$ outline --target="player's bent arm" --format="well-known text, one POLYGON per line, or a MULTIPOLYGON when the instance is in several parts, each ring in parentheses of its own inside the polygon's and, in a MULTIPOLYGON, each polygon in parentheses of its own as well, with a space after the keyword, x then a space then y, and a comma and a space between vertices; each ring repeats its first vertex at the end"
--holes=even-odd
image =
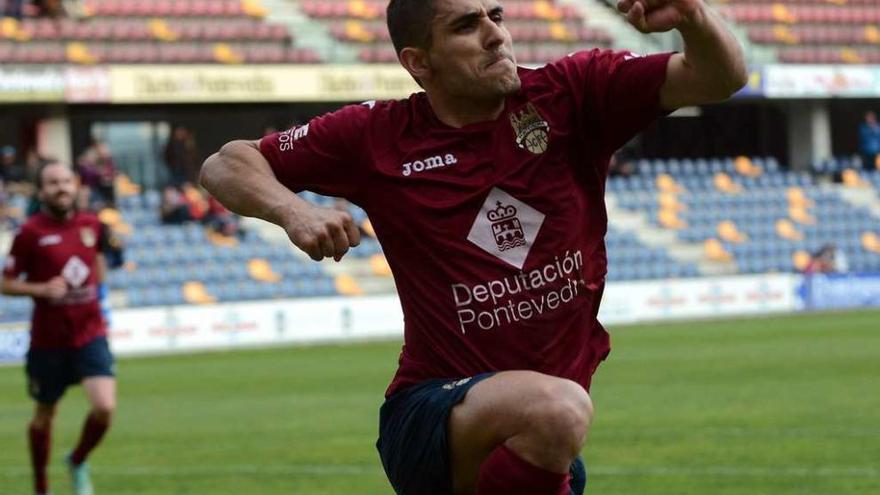
POLYGON ((718 14, 701 2, 700 6, 684 21, 677 28, 683 37, 685 48, 683 54, 675 54, 670 59, 667 71, 667 79, 660 93, 661 106, 665 109, 672 110, 685 106, 713 103, 728 99, 748 82, 748 73, 743 52, 739 43, 718 14))
POLYGON ((12 296, 46 297, 48 289, 46 283, 35 283, 29 282, 15 278, 11 278, 3 277, 0 283, 0 291, 3 295, 12 296))
POLYGON ((278 181, 270 165, 260 151, 258 141, 231 141, 206 160, 201 169, 200 184, 226 207, 237 214, 263 219, 284 228, 292 242, 315 260, 319 261, 325 257, 340 259, 350 248, 359 244, 359 232, 351 216, 346 212, 316 207, 308 203, 278 181))
POLYGON ((259 218, 284 227, 284 222, 298 210, 309 205, 278 181, 268 162, 259 150, 259 141, 239 141, 227 142, 220 150, 205 161, 201 169, 200 178, 201 185, 226 207, 239 215, 259 218))

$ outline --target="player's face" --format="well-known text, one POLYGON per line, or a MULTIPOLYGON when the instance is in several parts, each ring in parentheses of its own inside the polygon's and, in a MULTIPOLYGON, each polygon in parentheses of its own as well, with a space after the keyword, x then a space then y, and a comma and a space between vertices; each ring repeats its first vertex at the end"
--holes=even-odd
POLYGON ((436 87, 452 95, 478 99, 487 99, 503 97, 518 91, 521 83, 517 73, 511 36, 503 22, 503 10, 497 0, 435 0, 436 15, 432 25, 432 42, 428 55, 432 81, 436 87))
POLYGON ((71 170, 63 164, 54 164, 46 167, 42 170, 42 184, 39 193, 39 198, 44 205, 53 213, 60 216, 65 214, 72 210, 77 194, 77 182, 71 170))

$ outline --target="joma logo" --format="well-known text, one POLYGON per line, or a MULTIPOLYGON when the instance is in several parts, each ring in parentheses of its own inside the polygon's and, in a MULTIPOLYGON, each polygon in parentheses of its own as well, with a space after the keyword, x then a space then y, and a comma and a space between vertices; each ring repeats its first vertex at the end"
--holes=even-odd
POLYGON ((402 174, 404 176, 409 176, 413 173, 419 173, 427 170, 444 167, 449 165, 453 165, 457 163, 456 157, 452 154, 446 154, 444 157, 439 155, 416 161, 404 163, 402 174))

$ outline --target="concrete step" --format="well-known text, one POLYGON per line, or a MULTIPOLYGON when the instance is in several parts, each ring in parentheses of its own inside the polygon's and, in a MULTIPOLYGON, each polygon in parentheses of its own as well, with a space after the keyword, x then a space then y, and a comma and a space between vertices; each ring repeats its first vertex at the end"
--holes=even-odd
POLYGON ((833 190, 845 201, 854 207, 867 209, 874 218, 880 218, 880 196, 875 188, 851 188, 838 184, 824 184, 822 188, 833 190))
POLYGON ((347 46, 335 40, 329 32, 328 28, 321 23, 310 18, 301 11, 298 2, 287 0, 263 0, 262 4, 267 8, 270 14, 266 18, 269 22, 286 25, 294 37, 294 45, 303 48, 310 48, 322 57, 325 61, 335 63, 353 63, 357 61, 358 48, 347 46))

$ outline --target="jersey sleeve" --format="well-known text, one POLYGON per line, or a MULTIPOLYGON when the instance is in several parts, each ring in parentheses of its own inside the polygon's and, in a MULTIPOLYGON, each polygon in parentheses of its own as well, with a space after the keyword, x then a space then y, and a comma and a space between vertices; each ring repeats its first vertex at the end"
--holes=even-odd
POLYGON ((31 240, 32 238, 28 231, 23 229, 14 237, 10 251, 4 262, 3 278, 16 279, 29 271, 30 255, 34 251, 31 240))
POLYGON ((571 92, 585 129, 606 154, 610 155, 656 119, 667 113, 660 105, 660 90, 666 80, 667 68, 671 53, 642 56, 626 51, 597 50, 573 53, 548 67, 555 81, 571 92))
POLYGON ((308 190, 325 195, 357 199, 368 153, 364 145, 371 108, 365 105, 349 105, 335 112, 314 118, 306 124, 264 137, 260 142, 260 150, 269 163, 279 181, 294 192, 308 190))

